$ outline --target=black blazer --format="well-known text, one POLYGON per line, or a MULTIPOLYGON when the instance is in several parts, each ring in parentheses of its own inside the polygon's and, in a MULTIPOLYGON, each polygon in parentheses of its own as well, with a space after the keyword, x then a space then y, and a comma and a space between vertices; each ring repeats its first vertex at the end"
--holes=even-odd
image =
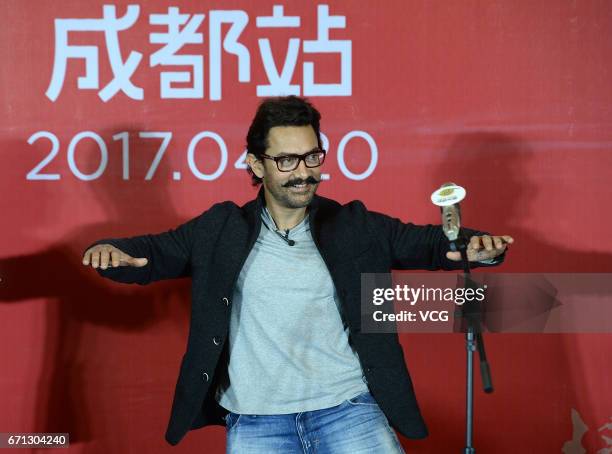
MULTIPOLYGON (((224 425, 223 416, 228 412, 214 400, 215 390, 220 379, 227 371, 228 357, 227 343, 233 290, 240 271, 259 234, 264 197, 262 187, 256 199, 240 207, 230 201, 216 204, 200 215, 176 228, 160 234, 101 240, 93 244, 110 243, 133 257, 146 257, 149 263, 142 268, 126 267, 97 269, 100 275, 119 282, 145 284, 158 280, 192 276, 192 300, 190 326, 187 348, 181 363, 169 422, 165 438, 172 445, 177 445, 188 431, 212 424, 224 425)), ((342 320, 348 325, 351 345, 357 351, 369 389, 394 428, 410 439, 427 437, 427 429, 419 410, 412 383, 396 333, 360 333, 360 273, 389 273, 391 269, 458 269, 461 265, 444 257, 450 246, 439 225, 417 226, 383 214, 368 211, 361 201, 354 201, 343 205, 333 200, 315 195, 310 206, 310 225, 315 243, 329 270, 341 302, 342 320)))

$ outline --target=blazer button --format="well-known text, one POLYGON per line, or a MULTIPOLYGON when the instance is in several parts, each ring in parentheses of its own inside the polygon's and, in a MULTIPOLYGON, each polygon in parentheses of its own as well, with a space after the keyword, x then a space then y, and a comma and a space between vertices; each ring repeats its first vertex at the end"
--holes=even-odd
POLYGON ((223 303, 227 306, 229 306, 230 302, 228 298, 227 297, 223 297, 222 299, 223 303))
POLYGON ((218 336, 214 336, 213 339, 213 343, 218 346, 221 342, 221 338, 218 336))
POLYGON ((205 372, 203 372, 202 377, 205 382, 207 382, 209 379, 209 375, 205 372))

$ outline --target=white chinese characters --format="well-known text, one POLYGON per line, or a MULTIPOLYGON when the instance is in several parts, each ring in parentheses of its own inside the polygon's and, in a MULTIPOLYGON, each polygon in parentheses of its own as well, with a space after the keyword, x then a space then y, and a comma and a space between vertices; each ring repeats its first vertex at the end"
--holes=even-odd
POLYGON ((95 46, 72 45, 68 44, 68 32, 104 32, 109 60, 114 78, 98 92, 99 97, 106 102, 121 90, 129 97, 138 100, 144 99, 143 89, 135 86, 130 80, 142 58, 142 53, 132 51, 124 63, 122 59, 117 32, 130 28, 137 20, 139 13, 139 5, 128 5, 126 14, 120 18, 116 18, 116 9, 114 5, 103 5, 103 19, 55 19, 55 54, 53 72, 49 87, 46 92, 46 96, 54 102, 58 97, 64 84, 67 63, 68 59, 85 59, 85 76, 78 77, 78 89, 99 89, 99 49, 95 46))
MULTIPOLYGON (((249 21, 248 12, 241 10, 211 10, 209 14, 181 11, 177 6, 170 6, 165 13, 156 12, 148 15, 149 43, 160 47, 151 53, 148 60, 150 68, 159 68, 160 99, 203 99, 207 97, 212 101, 220 101, 223 96, 222 85, 235 78, 241 83, 251 83, 252 69, 251 52, 244 37, 249 21), (237 74, 225 64, 226 60, 236 60, 237 74)), ((255 21, 257 32, 264 32, 269 29, 288 28, 292 30, 284 55, 274 56, 270 37, 257 38, 260 60, 267 82, 256 84, 256 96, 298 95, 315 96, 352 96, 352 41, 348 39, 330 39, 330 29, 346 29, 346 16, 331 15, 328 5, 317 5, 317 39, 302 39, 298 33, 303 22, 300 16, 286 15, 282 5, 273 5, 271 16, 261 15, 255 21), (332 54, 337 56, 339 73, 336 83, 317 83, 316 63, 312 58, 316 54, 332 54), (296 80, 295 70, 301 62, 303 79, 301 84, 296 80), (300 62, 300 57, 308 59, 300 62)), ((67 67, 71 60, 82 60, 85 64, 85 74, 77 78, 77 90, 98 90, 99 99, 106 102, 120 93, 134 100, 144 100, 144 89, 133 82, 143 58, 143 51, 130 50, 124 60, 119 38, 137 24, 141 9, 139 5, 128 5, 124 15, 118 18, 115 5, 103 5, 102 18, 55 18, 55 55, 51 79, 45 95, 52 101, 56 101, 65 87, 67 67), (103 33, 106 51, 113 78, 101 87, 100 80, 100 57, 103 53, 97 45, 70 44, 69 37, 76 33, 103 33)))

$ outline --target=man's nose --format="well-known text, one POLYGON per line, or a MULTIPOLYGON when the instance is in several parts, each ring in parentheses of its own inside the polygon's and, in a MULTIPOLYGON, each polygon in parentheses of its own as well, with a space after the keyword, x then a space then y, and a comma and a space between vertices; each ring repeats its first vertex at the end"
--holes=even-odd
POLYGON ((310 176, 310 170, 306 165, 304 161, 305 160, 300 160, 297 168, 293 172, 295 176, 304 179, 310 176))

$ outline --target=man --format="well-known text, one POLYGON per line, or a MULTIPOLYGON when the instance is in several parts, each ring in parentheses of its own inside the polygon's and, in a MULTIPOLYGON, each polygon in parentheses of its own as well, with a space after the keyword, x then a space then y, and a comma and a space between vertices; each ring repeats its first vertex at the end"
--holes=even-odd
MULTIPOLYGON (((175 446, 188 430, 212 424, 226 424, 228 453, 403 453, 392 426, 407 437, 420 438, 427 435, 396 334, 367 334, 360 331, 360 273, 387 273, 392 269, 459 269, 459 254, 451 252, 440 226, 417 226, 368 210, 358 201, 344 205, 316 195, 326 151, 321 149, 319 112, 307 101, 293 96, 266 100, 260 105, 247 135, 247 161, 254 185, 264 183, 256 199, 240 207, 231 202, 220 203, 174 230, 159 234, 99 241, 84 253, 83 264, 95 267, 101 275, 122 282, 142 284, 186 275, 192 276, 192 311, 187 352, 182 361, 166 439, 175 446)), ((514 242, 510 236, 472 235, 467 256, 472 261, 501 260, 507 244, 514 242)))

